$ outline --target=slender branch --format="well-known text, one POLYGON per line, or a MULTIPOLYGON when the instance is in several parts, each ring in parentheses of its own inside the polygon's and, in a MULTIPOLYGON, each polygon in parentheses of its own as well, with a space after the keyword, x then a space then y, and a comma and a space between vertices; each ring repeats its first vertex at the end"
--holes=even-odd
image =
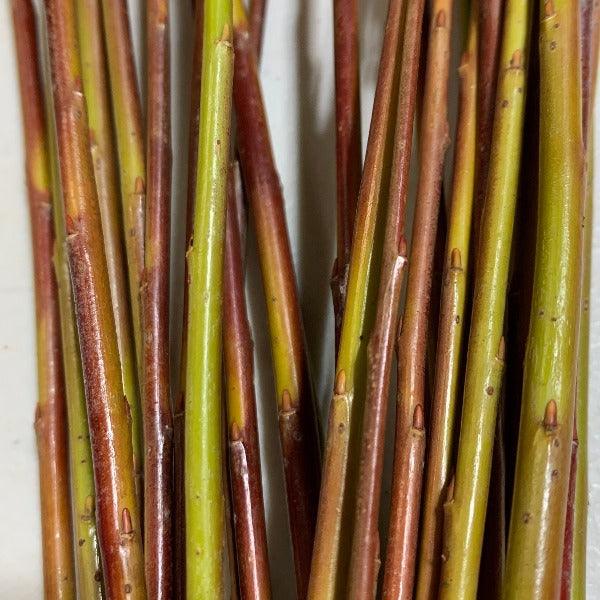
POLYGON ((308 371, 307 358, 288 235, 286 227, 282 196, 272 154, 254 52, 248 30, 248 21, 241 0, 234 0, 234 43, 236 52, 234 86, 234 95, 238 132, 238 147, 244 179, 255 224, 268 314, 279 416, 280 436, 286 481, 287 496, 298 593, 300 599, 306 595, 313 542, 320 478, 319 434, 308 371))
POLYGON ((425 444, 423 419, 425 403, 425 364, 433 267, 445 153, 448 143, 447 102, 449 73, 452 0, 435 0, 430 23, 421 126, 420 164, 406 300, 406 305, 401 324, 398 328, 398 382, 395 450, 390 520, 383 592, 383 598, 412 598, 416 555, 425 444))
POLYGON ((473 212, 472 241, 471 246, 476 258, 478 254, 482 215, 486 198, 491 148, 490 143, 494 120, 494 104, 496 97, 503 17, 508 0, 488 0, 479 2, 478 19, 479 43, 477 65, 478 77, 477 104, 477 140, 475 169, 476 173, 473 212))
POLYGON ((576 392, 576 373, 581 291, 581 219, 583 207, 583 154, 580 65, 579 7, 577 2, 569 0, 540 2, 540 168, 538 222, 532 306, 525 369, 517 461, 505 580, 505 598, 530 597, 557 597, 560 590, 576 392))
MULTIPOLYGON (((395 336, 398 326, 401 290, 406 259, 406 244, 404 238, 405 210, 406 205, 419 67, 424 4, 423 0, 409 0, 406 9, 399 85, 393 160, 390 184, 375 323, 369 339, 367 362, 368 376, 357 489, 355 519, 350 566, 349 598, 357 599, 372 595, 377 586, 377 573, 379 561, 379 543, 378 524, 383 466, 383 449, 390 376, 395 336)), ((422 405, 415 413, 415 425, 423 439, 422 423, 423 413, 422 405)))
POLYGON ((416 595, 419 600, 434 599, 438 593, 443 520, 443 506, 451 476, 451 463, 456 443, 455 435, 459 405, 459 387, 465 351, 464 346, 468 277, 472 260, 469 251, 474 193, 476 143, 477 60, 478 45, 477 26, 477 3, 472 1, 467 44, 459 69, 460 93, 455 160, 448 232, 446 243, 436 358, 434 392, 432 400, 430 434, 425 485, 423 493, 423 512, 420 538, 417 589, 416 595))
POLYGON ((260 58, 261 54, 264 30, 264 23, 266 11, 267 0, 249 0, 248 17, 250 37, 255 48, 256 56, 260 58))
POLYGON ((91 153, 85 100, 81 86, 82 74, 78 52, 74 2, 68 0, 46 0, 46 5, 60 170, 66 221, 67 247, 77 321, 90 429, 95 481, 102 493, 97 496, 97 522, 107 597, 113 598, 145 598, 145 588, 141 542, 139 509, 137 504, 128 407, 123 395, 117 342, 108 281, 108 273, 103 244, 91 153))
POLYGON ((593 69, 597 59, 600 12, 600 5, 592 0, 583 0, 579 3, 581 32, 582 108, 582 134, 586 151, 584 175, 585 190, 583 215, 582 300, 577 372, 577 392, 575 421, 572 448, 568 503, 565 530, 565 544, 562 569, 561 598, 585 598, 588 488, 588 451, 587 447, 589 364, 589 329, 590 325, 589 302, 591 283, 591 267, 593 204, 593 143, 591 130, 596 73, 593 69))
MULTIPOLYGON (((186 530, 185 519, 185 476, 184 471, 185 457, 185 418, 184 414, 186 385, 188 318, 189 312, 189 264, 186 259, 184 267, 183 315, 180 363, 180 378, 179 391, 173 399, 173 424, 174 428, 173 447, 174 460, 173 473, 173 545, 174 597, 184 598, 186 588, 185 579, 186 530)), ((186 248, 191 246, 194 221, 194 204, 196 185, 200 107, 200 94, 202 69, 203 11, 203 2, 198 2, 195 8, 194 42, 192 66, 188 142, 188 172, 186 214, 186 248)))
MULTIPOLYGON (((55 240, 53 256, 55 273, 57 277, 63 361, 65 378, 69 448, 72 520, 74 530, 77 591, 81 597, 99 600, 103 597, 101 563, 96 524, 95 505, 95 488, 84 384, 77 331, 76 318, 69 269, 66 240, 66 227, 56 144, 56 126, 54 120, 52 98, 47 96, 46 102, 48 119, 50 167, 53 193, 53 209, 55 240)), ((47 89, 52 89, 50 80, 47 89)), ((50 79, 49 70, 46 78, 50 79)))
POLYGON ((47 598, 75 599, 75 577, 69 503, 69 475, 67 430, 65 420, 65 384, 62 366, 59 309, 57 284, 52 263, 54 242, 47 134, 45 125, 43 92, 41 88, 35 17, 30 0, 12 0, 12 8, 22 106, 23 126, 25 141, 25 163, 33 252, 37 341, 38 398, 35 416, 35 426, 38 450, 41 511, 44 591, 47 598))
POLYGON ((141 300, 140 294, 144 264, 144 245, 145 227, 144 222, 146 179, 145 154, 140 99, 136 77, 129 20, 126 0, 101 0, 104 23, 105 42, 108 65, 120 178, 122 211, 126 254, 129 278, 130 300, 137 364, 141 382, 143 360, 141 300))
POLYGON ((169 57, 169 6, 167 0, 149 0, 147 4, 147 59, 148 63, 147 152, 148 185, 146 199, 146 231, 143 285, 141 294, 144 356, 143 375, 145 462, 144 518, 145 524, 145 572, 149 598, 167 600, 172 597, 171 526, 172 451, 172 421, 169 384, 169 267, 171 189, 171 147, 169 57))
POLYGON ((228 440, 230 460, 230 472, 240 592, 242 598, 254 598, 258 600, 271 597, 261 474, 259 441, 253 378, 253 345, 246 310, 243 261, 239 214, 243 200, 240 176, 237 167, 234 163, 230 168, 228 182, 228 199, 225 236, 223 332, 227 407, 228 440))
POLYGON ((227 171, 230 135, 231 95, 233 71, 233 50, 231 42, 231 0, 205 0, 199 129, 198 154, 193 234, 187 254, 189 295, 188 305, 185 400, 185 490, 186 552, 186 595, 188 599, 220 597, 224 592, 225 517, 221 423, 221 314, 227 171))
POLYGON ((366 355, 367 337, 373 326, 383 237, 383 214, 391 169, 394 120, 391 116, 396 103, 398 87, 399 49, 404 0, 391 0, 388 10, 363 175, 358 201, 355 232, 351 253, 346 304, 341 332, 334 390, 329 415, 328 433, 324 457, 323 475, 310 580, 309 597, 315 599, 329 599, 347 594, 355 492, 361 434, 362 415, 366 392, 366 355))
POLYGON ((334 307, 336 354, 339 345, 346 294, 354 223, 361 176, 361 134, 360 111, 359 50, 359 11, 358 0, 334 0, 335 97, 336 103, 336 158, 337 190, 337 256, 333 268, 331 284, 334 307))
POLYGON ((525 89, 530 29, 530 3, 517 0, 508 0, 506 7, 490 158, 490 166, 475 279, 474 300, 466 370, 461 426, 454 489, 445 506, 445 531, 440 591, 440 598, 472 598, 476 596, 484 530, 498 402, 504 364, 504 348, 503 329, 519 170, 525 100, 525 89))
POLYGON ((123 389, 129 404, 132 429, 134 465, 136 476, 136 487, 139 500, 143 497, 143 428, 134 343, 127 284, 127 271, 123 245, 122 217, 120 210, 117 166, 114 159, 115 152, 103 34, 102 14, 97 0, 76 0, 76 7, 79 44, 81 55, 84 95, 85 93, 90 135, 90 147, 93 163, 107 264, 122 376, 123 389))

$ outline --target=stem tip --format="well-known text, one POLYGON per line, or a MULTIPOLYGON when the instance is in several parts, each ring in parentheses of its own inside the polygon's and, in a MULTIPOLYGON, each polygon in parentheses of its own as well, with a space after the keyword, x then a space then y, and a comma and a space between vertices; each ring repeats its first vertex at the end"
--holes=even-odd
POLYGON ((345 370, 341 369, 338 373, 336 377, 334 389, 334 393, 337 395, 345 394, 346 390, 346 377, 345 370))

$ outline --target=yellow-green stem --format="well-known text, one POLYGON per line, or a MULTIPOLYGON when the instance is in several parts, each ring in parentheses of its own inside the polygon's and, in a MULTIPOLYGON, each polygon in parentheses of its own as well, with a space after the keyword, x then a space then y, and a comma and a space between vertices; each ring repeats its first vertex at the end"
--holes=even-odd
POLYGON ((196 191, 192 240, 187 252, 189 283, 188 335, 185 400, 185 474, 186 554, 186 595, 189 600, 219 598, 223 596, 226 553, 221 420, 221 335, 222 273, 224 238, 226 186, 229 148, 232 83, 233 79, 232 16, 232 0, 205 0, 201 88, 195 92, 201 94, 196 191))
POLYGON ((525 0, 507 0, 502 45, 499 62, 499 70, 487 190, 482 219, 470 336, 469 340, 458 454, 453 491, 444 508, 445 517, 440 598, 449 600, 476 598, 484 530, 501 374, 499 366, 504 362, 503 328, 521 149, 525 100, 526 72, 530 31, 531 2, 525 0))
POLYGON ((556 598, 560 590, 576 392, 577 355, 581 298, 581 273, 583 189, 583 161, 579 21, 579 3, 574 0, 540 1, 540 150, 538 219, 532 305, 526 355, 517 459, 503 596, 507 599, 528 598, 556 598))

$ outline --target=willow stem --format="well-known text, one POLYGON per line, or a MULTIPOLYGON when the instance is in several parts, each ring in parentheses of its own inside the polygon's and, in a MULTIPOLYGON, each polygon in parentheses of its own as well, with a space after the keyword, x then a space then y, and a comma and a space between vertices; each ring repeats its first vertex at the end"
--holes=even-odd
POLYGON ((430 23, 421 127, 420 165, 410 259, 405 310, 398 331, 398 383, 395 450, 389 533, 383 591, 383 598, 412 598, 415 568, 425 443, 424 433, 425 377, 431 290, 445 152, 448 145, 447 101, 449 73, 452 0, 435 0, 430 23))
POLYGON ((90 148, 93 162, 110 288, 121 368, 123 389, 128 402, 131 417, 134 463, 137 493, 140 502, 143 496, 143 429, 133 333, 128 292, 126 259, 124 254, 122 220, 120 209, 117 166, 114 159, 115 153, 106 61, 103 34, 102 14, 97 0, 76 0, 78 38, 81 55, 84 95, 85 93, 90 135, 90 148))
POLYGON ((240 593, 242 598, 266 599, 271 597, 260 461, 260 453, 253 376, 253 345, 246 310, 243 259, 240 225, 243 218, 239 215, 243 208, 243 197, 241 180, 238 168, 235 163, 230 166, 228 184, 228 198, 225 236, 223 334, 227 408, 227 416, 230 475, 240 593))
MULTIPOLYGON (((185 518, 185 442, 185 401, 188 335, 189 297, 189 264, 186 259, 184 267, 183 314, 180 362, 180 373, 179 390, 173 400, 173 453, 174 457, 173 474, 173 544, 174 595, 177 598, 182 598, 185 594, 186 585, 185 580, 186 545, 185 538, 186 531, 185 518)), ((200 96, 202 69, 203 29, 203 2, 196 2, 194 9, 194 40, 192 66, 188 142, 188 174, 186 204, 186 248, 191 246, 194 223, 194 205, 196 190, 196 180, 198 160, 198 145, 200 110, 200 96)))
POLYGON ((334 308, 335 332, 335 347, 337 352, 339 345, 348 280, 348 274, 357 201, 361 177, 361 134, 360 111, 359 50, 359 11, 358 0, 334 0, 335 95, 336 111, 336 164, 337 186, 337 255, 333 268, 331 283, 334 308))
POLYGON ((486 198, 489 165, 491 149, 490 143, 494 121, 495 104, 502 36, 502 27, 505 8, 508 0, 490 0, 484 1, 472 0, 478 4, 478 35, 479 43, 477 61, 477 141, 475 163, 475 186, 472 221, 472 237, 471 248, 476 259, 478 254, 482 214, 486 198))
POLYGON ((264 23, 266 12, 267 0, 249 0, 248 17, 250 36, 255 49, 256 55, 259 59, 261 55, 264 29, 264 23))
POLYGON ((67 430, 65 418, 65 384, 62 361, 58 293, 52 258, 55 241, 52 214, 52 196, 49 168, 48 141, 44 113, 44 101, 40 76, 35 17, 30 0, 12 0, 12 9, 22 107, 23 129, 25 140, 25 165, 32 240, 37 342, 38 399, 35 416, 35 428, 38 448, 44 585, 45 597, 66 600, 75 598, 75 578, 69 500, 69 475, 67 430))
POLYGON ((504 598, 539 597, 557 597, 560 589, 571 458, 571 447, 576 399, 577 352, 581 303, 581 261, 582 249, 581 222, 583 210, 583 151, 580 64, 579 5, 573 0, 548 0, 540 4, 540 162, 539 199, 535 270, 530 324, 526 357, 517 460, 504 589, 504 598))
POLYGON ((320 479, 320 444, 299 304, 281 191, 274 162, 257 71, 256 58, 249 33, 247 17, 241 0, 234 0, 234 36, 235 54, 234 99, 237 119, 238 149, 250 207, 254 217, 269 323, 284 470, 298 594, 301 599, 306 596, 313 543, 320 479))
POLYGON ((498 403, 505 357, 503 332, 522 139, 525 101, 525 89, 530 29, 530 3, 519 0, 507 0, 499 70, 487 189, 481 228, 475 279, 473 310, 469 340, 458 454, 453 491, 444 507, 445 527, 440 588, 440 599, 476 598, 484 531, 498 403))
POLYGON ((171 185, 171 151, 169 41, 169 5, 167 0, 149 0, 147 4, 147 59, 148 63, 147 150, 148 185, 146 194, 144 283, 141 293, 144 360, 143 366, 144 434, 146 454, 144 500, 145 572, 149 598, 167 600, 172 597, 171 526, 172 450, 172 421, 169 382, 169 280, 171 185))
POLYGON ((141 107, 134 62, 130 27, 126 0, 101 0, 103 17, 106 54, 108 66, 119 170, 123 225, 129 282, 129 296, 133 326, 136 357, 140 384, 143 367, 141 289, 144 264, 146 170, 141 107))
POLYGON ((366 392, 366 355, 367 337, 372 328, 375 312, 384 223, 381 217, 385 211, 387 190, 391 167, 394 120, 390 117, 396 104, 400 58, 398 49, 403 19, 404 0, 391 0, 388 10, 363 176, 358 199, 355 231, 350 260, 347 295, 338 351, 335 382, 329 414, 328 432, 324 456, 323 474, 308 596, 312 599, 329 599, 345 596, 347 592, 356 482, 361 435, 361 424, 366 392))
POLYGON ((233 70, 233 50, 231 42, 231 0, 205 0, 201 83, 200 90, 200 109, 193 233, 187 254, 189 297, 188 305, 185 398, 185 509, 186 535, 186 598, 191 599, 221 597, 225 589, 224 564, 226 548, 225 531, 221 404, 222 295, 223 257, 225 223, 227 171, 230 137, 231 97, 233 70))
POLYGON ((82 75, 80 58, 78 53, 75 8, 73 0, 46 0, 46 6, 59 160, 67 236, 66 241, 77 321, 91 440, 95 483, 102 493, 97 495, 97 523, 107 598, 145 598, 140 516, 136 496, 131 434, 128 406, 123 394, 121 372, 104 250, 91 152, 85 99, 81 85, 82 75))
MULTIPOLYGON (((400 307, 400 297, 406 260, 406 245, 404 235, 405 215, 419 67, 424 6, 423 0, 409 0, 406 9, 401 56, 393 157, 376 310, 375 323, 369 339, 367 358, 367 389, 360 454, 354 527, 351 551, 349 597, 356 600, 372 595, 376 589, 380 550, 378 525, 383 467, 383 450, 391 368, 400 307)), ((417 421, 420 413, 420 433, 423 438, 422 424, 423 414, 422 407, 414 413, 417 421)))
POLYGON ((438 590, 443 526, 443 507, 451 474, 451 463, 456 445, 455 433, 460 402, 459 394, 465 350, 464 345, 468 290, 468 276, 472 262, 470 254, 471 226, 474 193, 476 142, 477 56, 478 49, 477 20, 478 3, 472 1, 467 44, 459 69, 460 92, 455 159, 448 231, 445 251, 436 358, 434 390, 432 402, 425 485, 423 492, 423 510, 419 549, 418 574, 416 596, 419 600, 436 599, 438 590))
POLYGON ((46 98, 48 120, 50 165, 53 194, 53 210, 55 237, 53 260, 58 286, 63 362, 65 375, 70 469, 71 499, 77 590, 81 597, 99 600, 103 597, 101 563, 95 515, 95 489, 89 429, 75 312, 69 269, 66 241, 66 229, 56 142, 56 126, 54 121, 52 97, 46 98))

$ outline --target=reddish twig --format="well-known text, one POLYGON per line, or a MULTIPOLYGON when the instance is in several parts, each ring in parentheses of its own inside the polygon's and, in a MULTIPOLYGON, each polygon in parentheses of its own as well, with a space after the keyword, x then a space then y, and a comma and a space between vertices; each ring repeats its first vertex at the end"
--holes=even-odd
POLYGON ((164 0, 149 0, 147 4, 147 58, 148 62, 147 151, 147 173, 145 258, 142 293, 142 313, 144 362, 143 378, 145 459, 144 494, 145 572, 149 598, 166 600, 172 597, 171 529, 172 447, 172 421, 169 385, 169 272, 171 168, 169 57, 169 23, 168 2, 164 0))
POLYGON ((228 186, 228 199, 225 241, 224 274, 224 303, 223 308, 224 362, 226 381, 228 437, 230 469, 230 478, 240 592, 242 598, 253 598, 258 600, 271 597, 261 475, 260 456, 253 375, 253 345, 246 310, 244 282, 243 254, 240 230, 240 212, 243 203, 241 183, 238 169, 235 164, 230 167, 228 186))
MULTIPOLYGON (((383 448, 391 367, 395 336, 398 324, 401 292, 406 255, 406 246, 403 233, 417 89, 417 82, 420 60, 421 32, 424 9, 424 0, 410 0, 406 8, 394 146, 394 154, 390 185, 375 325, 370 337, 367 362, 368 381, 360 456, 354 531, 351 556, 349 597, 356 600, 372 596, 376 588, 379 557, 378 517, 379 513, 383 464, 383 448)), ((415 411, 416 427, 422 426, 423 414, 422 406, 420 412, 415 411)))
POLYGON ((30 0, 12 0, 12 8, 22 105, 23 129, 25 140, 25 160, 33 255, 37 336, 38 399, 35 416, 35 427, 38 450, 41 511, 44 590, 46 598, 75 599, 75 577, 70 516, 68 451, 65 397, 65 385, 63 373, 57 284, 52 261, 55 240, 53 227, 47 134, 44 115, 44 101, 41 86, 34 10, 30 0))
POLYGON ((119 356, 108 279, 89 141, 85 99, 81 85, 81 65, 77 52, 75 8, 71 0, 46 0, 46 5, 60 170, 67 227, 67 247, 79 336, 96 486, 102 492, 97 495, 97 522, 107 597, 118 598, 128 595, 130 599, 145 597, 140 515, 136 497, 131 434, 127 402, 123 394, 119 356))
POLYGON ((320 479, 320 463, 319 436, 310 380, 300 311, 281 191, 272 153, 254 52, 243 7, 240 1, 234 2, 234 44, 235 50, 234 97, 238 130, 238 148, 249 202, 254 218, 269 319, 279 415, 280 438, 284 460, 288 506, 294 554, 298 595, 304 597, 307 589, 316 517, 320 479))
POLYGON ((356 209, 361 177, 361 134, 360 111, 359 54, 359 9, 357 0, 334 0, 335 92, 336 112, 337 222, 337 256, 333 268, 331 283, 334 308, 336 354, 339 343, 346 295, 349 266, 356 209))

